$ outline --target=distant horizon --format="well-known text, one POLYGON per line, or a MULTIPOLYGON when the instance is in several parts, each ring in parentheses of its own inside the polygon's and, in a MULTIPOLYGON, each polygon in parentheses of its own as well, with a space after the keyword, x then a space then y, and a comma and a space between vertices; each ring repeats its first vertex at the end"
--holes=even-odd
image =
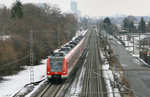
MULTIPOLYGON (((127 15, 138 16, 150 16, 150 8, 149 3, 150 5, 150 0, 144 0, 140 1, 134 0, 125 0, 127 1, 117 0, 113 1, 107 0, 103 1, 103 0, 74 0, 72 1, 76 1, 78 5, 78 10, 81 10, 82 16, 89 15, 87 16, 94 17, 109 17, 119 15, 124 15, 129 16, 127 15)), ((29 0, 20 0, 23 4, 28 3, 45 3, 58 5, 62 12, 70 12, 70 1, 72 0, 29 0)), ((17 0, 2 0, 0 3, 2 5, 6 5, 8 7, 12 6, 12 4, 17 0)))

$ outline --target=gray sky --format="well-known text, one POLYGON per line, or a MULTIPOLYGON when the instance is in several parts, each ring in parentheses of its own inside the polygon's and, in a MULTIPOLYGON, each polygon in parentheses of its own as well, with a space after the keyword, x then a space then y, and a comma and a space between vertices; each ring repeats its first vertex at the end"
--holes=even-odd
MULTIPOLYGON (((142 16, 145 15, 150 15, 150 0, 73 0, 76 1, 78 4, 78 9, 81 10, 82 14, 82 15, 99 16, 108 16, 116 14, 134 15, 142 16)), ((70 0, 19 0, 24 3, 30 2, 33 3, 43 3, 58 4, 60 8, 64 11, 69 11, 70 7, 70 0)), ((0 0, 0 4, 4 4, 8 6, 12 5, 12 3, 16 0, 0 0)))

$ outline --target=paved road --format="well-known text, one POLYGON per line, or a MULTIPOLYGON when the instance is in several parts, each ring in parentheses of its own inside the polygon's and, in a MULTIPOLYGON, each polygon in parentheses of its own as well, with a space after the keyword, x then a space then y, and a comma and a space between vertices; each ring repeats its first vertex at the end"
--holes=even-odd
POLYGON ((123 45, 118 44, 118 42, 117 41, 113 39, 114 40, 109 40, 111 47, 113 50, 116 56, 117 54, 118 56, 118 60, 119 58, 120 63, 125 71, 125 73, 129 82, 130 85, 133 91, 136 96, 137 97, 150 97, 150 68, 143 65, 143 63, 142 63, 137 59, 131 56, 128 51, 125 50, 125 47, 121 46, 123 45))

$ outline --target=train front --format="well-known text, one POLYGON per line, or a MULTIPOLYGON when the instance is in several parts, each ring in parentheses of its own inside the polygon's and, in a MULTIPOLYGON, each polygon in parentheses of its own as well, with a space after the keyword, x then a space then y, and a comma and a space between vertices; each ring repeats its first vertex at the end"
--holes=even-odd
POLYGON ((60 79, 63 77, 61 76, 66 76, 67 74, 67 63, 64 57, 60 57, 50 56, 47 61, 47 76, 48 80, 55 79, 60 79))

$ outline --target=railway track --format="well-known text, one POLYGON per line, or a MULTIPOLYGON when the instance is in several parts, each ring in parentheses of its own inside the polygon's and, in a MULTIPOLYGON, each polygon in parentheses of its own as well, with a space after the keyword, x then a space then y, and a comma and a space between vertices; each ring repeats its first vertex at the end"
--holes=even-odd
POLYGON ((102 93, 105 91, 105 84, 103 80, 104 79, 97 75, 102 75, 102 72, 98 70, 101 69, 100 58, 99 53, 100 53, 98 49, 99 44, 98 43, 99 41, 98 40, 94 29, 91 29, 91 36, 89 40, 91 40, 87 43, 89 43, 88 47, 89 51, 89 55, 87 61, 88 59, 86 66, 86 72, 84 80, 84 84, 82 92, 82 96, 87 97, 106 97, 106 95, 102 93), (92 72, 96 72, 98 74, 96 74, 92 72))
POLYGON ((57 97, 59 94, 61 90, 62 89, 65 82, 66 81, 62 81, 60 84, 56 84, 48 83, 48 84, 43 90, 37 97, 57 97))

